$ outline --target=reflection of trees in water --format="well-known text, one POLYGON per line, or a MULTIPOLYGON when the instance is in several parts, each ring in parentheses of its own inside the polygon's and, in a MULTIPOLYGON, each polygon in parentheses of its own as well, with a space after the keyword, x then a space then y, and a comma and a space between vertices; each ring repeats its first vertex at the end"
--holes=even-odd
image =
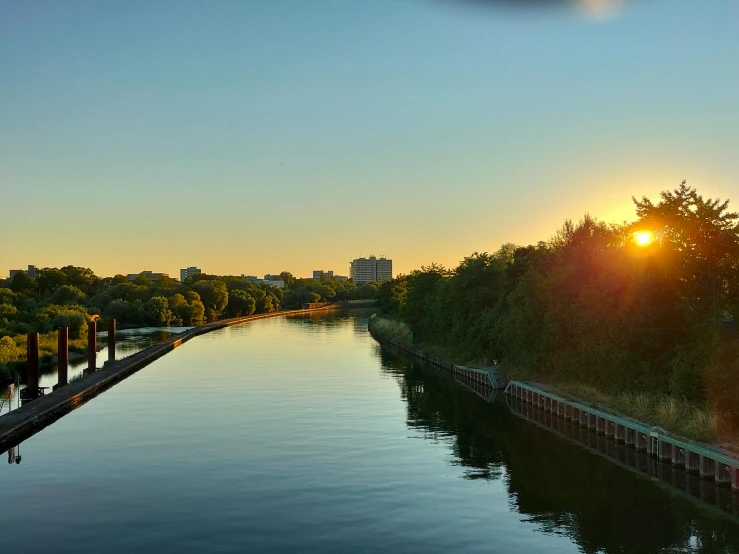
POLYGON ((586 552, 632 553, 681 552, 739 552, 739 518, 716 513, 660 487, 535 425, 514 416, 503 401, 488 403, 438 371, 383 350, 378 350, 383 370, 396 379, 407 404, 408 426, 423 432, 427 438, 446 437, 452 444, 457 464, 466 467, 465 478, 498 479, 505 469, 510 504, 545 533, 566 535, 586 552))
POLYGON ((327 312, 313 312, 308 314, 294 315, 287 315, 283 318, 289 325, 301 327, 307 329, 311 332, 324 332, 328 333, 334 328, 348 325, 352 325, 354 334, 359 335, 365 335, 368 333, 367 328, 367 322, 370 315, 374 312, 374 308, 362 308, 349 311, 338 310, 327 312))

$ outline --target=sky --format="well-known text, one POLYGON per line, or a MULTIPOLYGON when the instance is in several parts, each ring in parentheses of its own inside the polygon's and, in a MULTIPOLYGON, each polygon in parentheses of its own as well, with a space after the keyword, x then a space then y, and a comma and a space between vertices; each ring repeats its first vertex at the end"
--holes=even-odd
POLYGON ((237 0, 0 1, 0 276, 17 267, 90 266, 99 276, 154 270, 177 276, 179 268, 195 265, 209 273, 262 275, 286 270, 302 277, 319 268, 347 275, 350 259, 371 254, 392 258, 396 275, 436 261, 452 268, 473 252, 494 252, 503 243, 527 244, 548 239, 567 218, 580 219, 586 212, 606 221, 634 220, 631 196, 656 198, 685 179, 706 197, 732 198, 734 210, 739 207, 739 3, 734 0, 611 0, 609 9, 597 10, 602 2, 446 0, 237 0))

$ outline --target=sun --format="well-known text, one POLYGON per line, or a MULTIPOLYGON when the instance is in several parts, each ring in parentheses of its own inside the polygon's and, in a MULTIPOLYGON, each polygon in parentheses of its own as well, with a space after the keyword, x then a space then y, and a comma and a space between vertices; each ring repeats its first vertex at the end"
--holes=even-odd
POLYGON ((637 232, 636 231, 635 236, 636 243, 640 246, 646 246, 650 244, 653 240, 652 233, 647 231, 637 232))

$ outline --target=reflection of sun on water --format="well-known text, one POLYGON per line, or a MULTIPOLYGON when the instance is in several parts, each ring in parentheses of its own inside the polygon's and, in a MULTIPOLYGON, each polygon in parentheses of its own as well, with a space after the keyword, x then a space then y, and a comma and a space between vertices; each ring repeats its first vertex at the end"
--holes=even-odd
POLYGON ((641 246, 646 246, 652 242, 652 236, 651 232, 636 232, 635 237, 636 243, 641 246))

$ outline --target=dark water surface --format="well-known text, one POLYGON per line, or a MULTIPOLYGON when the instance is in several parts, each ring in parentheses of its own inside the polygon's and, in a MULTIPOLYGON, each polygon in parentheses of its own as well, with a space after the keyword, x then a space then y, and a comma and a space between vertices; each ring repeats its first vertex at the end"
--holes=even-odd
POLYGON ((190 341, 21 444, 22 464, 2 464, 2 548, 11 552, 312 552, 425 553, 458 552, 739 552, 739 517, 681 497, 515 414, 500 399, 489 404, 444 375, 383 350, 369 337, 363 315, 268 319, 218 331, 190 341))

